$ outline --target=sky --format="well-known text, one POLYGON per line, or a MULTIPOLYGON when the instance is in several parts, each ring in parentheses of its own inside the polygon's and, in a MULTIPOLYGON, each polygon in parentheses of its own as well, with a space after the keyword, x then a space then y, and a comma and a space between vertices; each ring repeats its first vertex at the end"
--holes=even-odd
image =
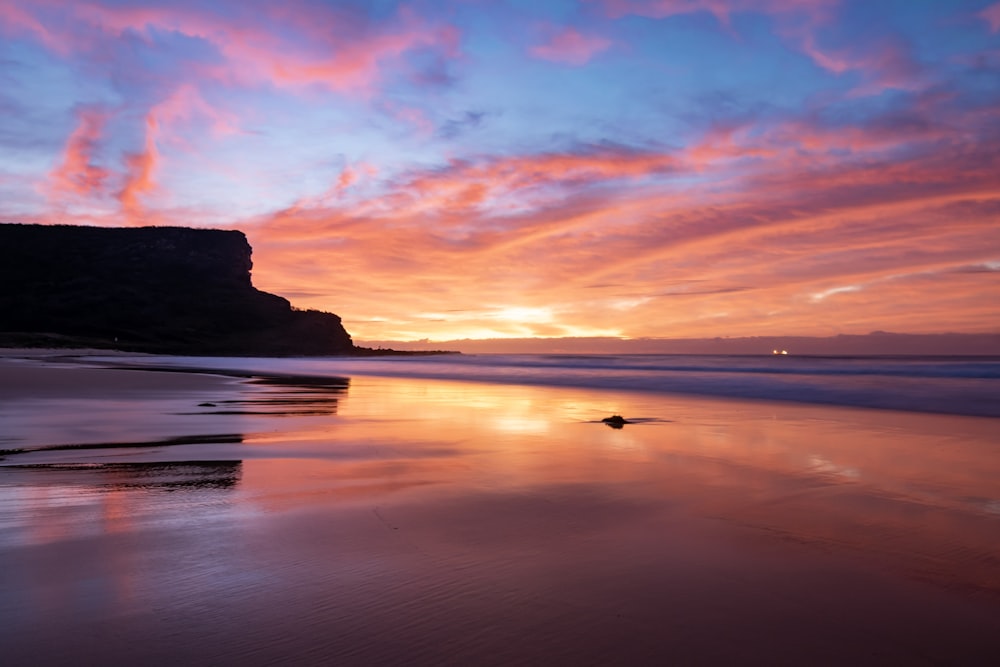
POLYGON ((1000 332, 1000 2, 968 0, 439 0, 391 1, 257 0, 0 0, 0 221, 124 226, 175 225, 243 230, 254 248, 254 285, 289 298, 294 306, 337 312, 356 341, 529 337, 667 338, 957 332, 1000 332))

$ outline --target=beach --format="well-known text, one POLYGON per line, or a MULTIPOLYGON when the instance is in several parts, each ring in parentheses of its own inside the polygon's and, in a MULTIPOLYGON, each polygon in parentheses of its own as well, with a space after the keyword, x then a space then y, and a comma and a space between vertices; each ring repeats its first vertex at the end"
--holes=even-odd
POLYGON ((1000 421, 995 417, 646 391, 617 386, 570 386, 417 376, 383 371, 392 362, 327 362, 217 359, 198 363, 160 358, 17 350, 0 355, 0 642, 6 665, 134 664, 548 664, 989 665, 1000 661, 1000 421), (632 422, 617 430, 600 421, 615 413, 632 422))

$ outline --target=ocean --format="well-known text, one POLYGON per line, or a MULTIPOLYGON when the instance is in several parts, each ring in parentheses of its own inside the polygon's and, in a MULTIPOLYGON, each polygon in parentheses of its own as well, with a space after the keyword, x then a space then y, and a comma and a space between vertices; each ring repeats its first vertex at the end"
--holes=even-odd
POLYGON ((334 357, 282 358, 156 357, 99 357, 103 363, 143 366, 175 366, 200 369, 219 369, 336 377, 367 376, 427 378, 541 386, 557 386, 780 401, 1000 418, 1000 357, 883 356, 867 357, 639 355, 505 355, 473 354, 358 358, 334 357))

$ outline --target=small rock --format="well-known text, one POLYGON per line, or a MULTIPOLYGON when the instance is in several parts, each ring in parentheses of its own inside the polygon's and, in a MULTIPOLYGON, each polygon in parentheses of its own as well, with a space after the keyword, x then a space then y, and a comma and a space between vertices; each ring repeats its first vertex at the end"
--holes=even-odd
POLYGON ((613 416, 604 418, 601 421, 610 427, 620 429, 626 424, 631 423, 620 415, 613 415, 613 416))

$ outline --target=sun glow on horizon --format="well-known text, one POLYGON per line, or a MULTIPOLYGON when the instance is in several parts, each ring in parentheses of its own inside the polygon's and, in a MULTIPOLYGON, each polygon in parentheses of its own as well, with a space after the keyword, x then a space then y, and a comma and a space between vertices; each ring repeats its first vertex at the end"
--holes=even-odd
POLYGON ((548 324, 553 322, 554 318, 554 313, 552 308, 548 307, 537 307, 509 306, 500 308, 486 315, 491 319, 496 319, 506 323, 521 324, 529 326, 535 324, 548 324))

